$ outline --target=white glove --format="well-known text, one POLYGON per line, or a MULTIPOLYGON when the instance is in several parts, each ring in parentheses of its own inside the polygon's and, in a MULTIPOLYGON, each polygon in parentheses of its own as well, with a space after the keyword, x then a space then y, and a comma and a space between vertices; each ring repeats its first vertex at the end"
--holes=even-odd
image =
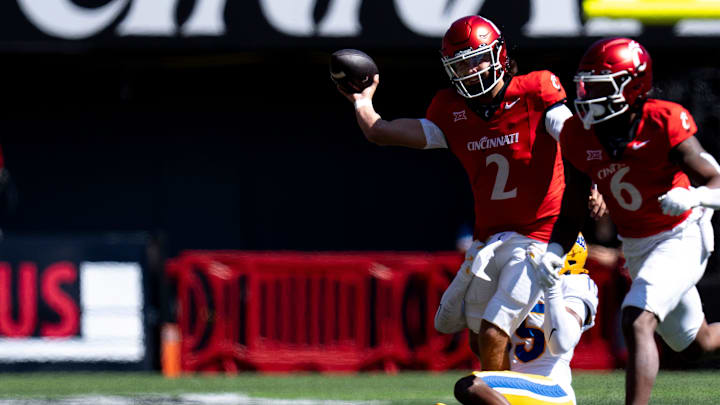
POLYGON ((550 243, 547 248, 545 253, 537 261, 537 257, 533 258, 531 254, 531 262, 535 271, 536 278, 543 289, 552 287, 553 286, 560 282, 559 272, 562 268, 564 264, 563 254, 564 254, 562 246, 557 243, 550 243))
POLYGON ((677 186, 658 198, 664 215, 678 216, 695 207, 701 204, 700 196, 696 189, 688 189, 677 186))

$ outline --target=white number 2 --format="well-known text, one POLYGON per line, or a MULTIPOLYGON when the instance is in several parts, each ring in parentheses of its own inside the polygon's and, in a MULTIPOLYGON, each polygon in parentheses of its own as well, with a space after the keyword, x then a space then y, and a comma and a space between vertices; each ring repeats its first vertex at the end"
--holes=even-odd
POLYGON ((486 159, 486 167, 493 163, 495 163, 498 167, 497 174, 491 196, 491 200, 503 200, 517 197, 517 186, 511 190, 507 191, 504 190, 509 176, 509 163, 506 157, 495 152, 494 154, 488 155, 486 159))
POLYGON ((630 168, 628 167, 623 167, 614 174, 611 180, 610 187, 613 195, 620 206, 629 211, 635 211, 639 209, 642 204, 642 197, 637 188, 630 183, 626 182, 621 182, 623 176, 629 172, 630 168), (629 202, 623 197, 622 192, 623 190, 630 196, 629 202))

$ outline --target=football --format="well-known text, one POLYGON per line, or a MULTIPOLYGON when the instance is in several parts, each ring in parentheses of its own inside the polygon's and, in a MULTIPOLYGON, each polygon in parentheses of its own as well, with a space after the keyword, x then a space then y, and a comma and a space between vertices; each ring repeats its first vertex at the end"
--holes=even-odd
POLYGON ((343 49, 332 53, 330 60, 330 74, 331 78, 341 89, 347 93, 358 93, 373 83, 374 74, 378 74, 378 69, 376 64, 373 59, 364 52, 354 49, 343 49))

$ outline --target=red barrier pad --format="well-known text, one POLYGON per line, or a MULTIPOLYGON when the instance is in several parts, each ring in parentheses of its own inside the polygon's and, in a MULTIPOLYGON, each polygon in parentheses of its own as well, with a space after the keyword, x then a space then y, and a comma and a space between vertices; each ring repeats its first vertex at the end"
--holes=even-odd
MULTIPOLYGON (((441 296, 464 258, 458 253, 395 253, 387 252, 335 253, 198 251, 188 251, 168 262, 167 272, 178 281, 178 321, 182 338, 181 363, 184 371, 214 371, 235 372, 239 370, 280 371, 342 371, 415 369, 442 370, 457 368, 472 369, 479 365, 468 347, 467 332, 452 335, 440 334, 433 329, 433 318, 441 296)), ((604 323, 602 303, 597 326, 583 336, 572 364, 579 368, 609 368, 614 365, 608 338, 601 329, 604 323)), ((603 292, 610 284, 610 271, 590 271, 603 292)))

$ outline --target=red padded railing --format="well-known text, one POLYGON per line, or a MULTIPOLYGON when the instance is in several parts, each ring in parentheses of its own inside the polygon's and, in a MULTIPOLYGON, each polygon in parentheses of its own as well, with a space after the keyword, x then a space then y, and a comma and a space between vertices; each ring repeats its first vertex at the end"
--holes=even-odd
MULTIPOLYGON (((277 371, 313 370, 318 371, 339 371, 416 369, 441 370, 456 368, 477 368, 478 364, 468 347, 466 331, 452 336, 434 331, 433 318, 441 296, 464 258, 455 252, 430 254, 373 252, 353 253, 241 252, 188 251, 167 262, 167 272, 177 281, 178 301, 178 320, 181 337, 181 366, 184 371, 214 371, 235 372, 241 370, 277 371)), ((609 339, 596 327, 584 337, 573 364, 580 368, 610 368, 613 364, 609 339)), ((602 291, 611 281, 609 276, 592 274, 602 291)), ((605 319, 599 314, 598 325, 605 319)))

